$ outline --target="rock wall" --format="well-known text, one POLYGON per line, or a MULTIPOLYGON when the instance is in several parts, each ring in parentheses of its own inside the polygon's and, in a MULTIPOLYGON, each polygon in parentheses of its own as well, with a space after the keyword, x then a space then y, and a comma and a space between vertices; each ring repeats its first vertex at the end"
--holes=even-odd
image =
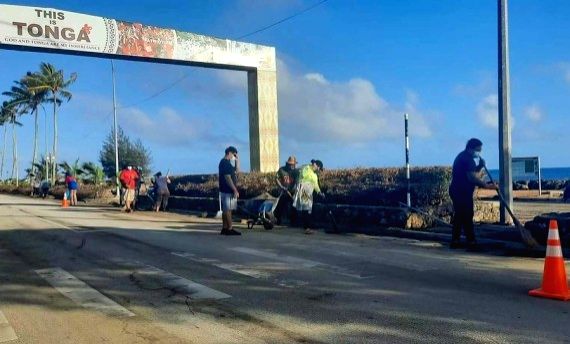
MULTIPOLYGON (((363 206, 332 204, 325 204, 315 203, 313 210, 313 220, 320 227, 332 227, 332 222, 329 211, 340 228, 357 231, 362 228, 381 227, 386 228, 390 227, 421 230, 439 225, 434 218, 450 223, 452 219, 452 208, 450 204, 439 207, 430 208, 425 210, 428 216, 409 211, 405 208, 377 206, 363 206)), ((215 214, 219 208, 218 200, 213 198, 201 198, 179 197, 173 196, 169 202, 171 209, 191 210, 215 214)), ((475 202, 475 222, 494 223, 499 220, 499 209, 498 204, 491 202, 475 202)), ((247 200, 240 200, 237 214, 246 217, 256 214, 259 207, 265 199, 270 199, 270 196, 247 200)))

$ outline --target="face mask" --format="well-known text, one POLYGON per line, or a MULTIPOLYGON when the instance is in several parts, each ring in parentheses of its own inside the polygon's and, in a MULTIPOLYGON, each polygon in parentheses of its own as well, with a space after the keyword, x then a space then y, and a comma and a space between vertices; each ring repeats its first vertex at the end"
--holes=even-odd
POLYGON ((477 151, 475 151, 473 155, 473 156, 475 159, 479 159, 481 155, 481 152, 477 151))
POLYGON ((230 158, 230 162, 233 167, 235 167, 236 163, 236 158, 237 157, 233 156, 230 158))

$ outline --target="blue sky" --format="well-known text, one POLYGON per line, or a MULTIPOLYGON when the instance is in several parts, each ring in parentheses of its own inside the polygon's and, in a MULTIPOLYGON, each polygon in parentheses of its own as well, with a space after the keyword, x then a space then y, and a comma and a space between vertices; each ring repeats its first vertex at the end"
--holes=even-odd
MULTIPOLYGON (((244 40, 277 47, 278 67, 281 160, 294 153, 303 163, 315 157, 322 159, 327 167, 398 166, 403 164, 403 113, 409 111, 411 118, 412 165, 449 165, 469 137, 479 137, 485 142, 484 153, 491 168, 498 165, 496 65, 497 61, 496 0, 380 0, 362 1, 330 0, 325 4, 289 21, 244 40), (338 129, 336 119, 351 117, 351 125, 338 129)), ((246 84, 246 73, 136 62, 116 61, 120 123, 131 137, 142 139, 153 153, 154 168, 179 173, 214 172, 224 147, 232 143, 240 149, 245 166, 249 166, 246 84), (186 75, 185 80, 150 101, 141 101, 186 75)), ((566 149, 570 143, 566 128, 570 128, 570 30, 566 24, 570 14, 570 3, 563 0, 510 0, 510 27, 513 130, 513 156, 539 155, 544 166, 570 166, 570 156, 566 149)), ((2 3, 55 8, 227 38, 238 37, 313 5, 317 0, 123 1, 9 1, 2 3)), ((69 72, 76 72, 80 75, 72 90, 75 97, 61 108, 61 159, 97 160, 102 141, 112 127, 110 60, 0 50, 0 89, 8 89, 12 82, 45 60, 69 72)), ((31 161, 32 121, 29 115, 20 131, 21 170, 31 161)))

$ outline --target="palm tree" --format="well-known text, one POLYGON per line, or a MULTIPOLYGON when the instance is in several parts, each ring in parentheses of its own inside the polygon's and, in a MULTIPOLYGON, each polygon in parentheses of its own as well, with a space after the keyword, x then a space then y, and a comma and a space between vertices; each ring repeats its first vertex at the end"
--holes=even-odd
POLYGON ((69 173, 74 176, 78 177, 86 173, 82 170, 81 165, 79 162, 79 158, 72 164, 70 164, 66 161, 64 161, 58 165, 65 173, 69 173))
POLYGON ((38 114, 40 106, 46 101, 47 91, 37 91, 31 90, 34 78, 31 78, 32 73, 30 72, 20 81, 15 81, 10 91, 2 93, 4 95, 10 97, 9 104, 19 109, 22 114, 29 111, 34 114, 34 121, 35 125, 34 130, 32 162, 31 168, 30 177, 34 175, 38 146, 39 122, 38 114))
POLYGON ((0 125, 3 126, 3 147, 1 155, 0 166, 0 181, 2 181, 4 176, 4 165, 7 141, 7 131, 9 120, 9 116, 6 115, 4 107, 1 107, 0 110, 1 111, 0 116, 0 125))
POLYGON ((82 165, 82 169, 87 175, 88 180, 97 186, 102 184, 104 180, 105 176, 104 172, 102 167, 92 162, 87 162, 82 165))
MULTIPOLYGON (((61 103, 60 99, 64 99, 68 101, 72 98, 72 94, 68 90, 69 86, 75 82, 77 78, 77 73, 72 73, 69 79, 65 79, 63 70, 57 70, 56 67, 51 64, 43 62, 40 66, 40 72, 34 74, 30 76, 33 85, 30 89, 37 92, 44 91, 48 92, 49 95, 53 104, 53 123, 54 127, 53 152, 54 161, 57 161, 58 129, 57 112, 57 108, 61 103)), ((56 175, 56 167, 54 163, 53 170, 54 180, 56 175)))
POLYGON ((42 180, 47 180, 48 172, 48 163, 46 158, 42 155, 39 160, 35 165, 36 176, 37 176, 39 180, 44 181, 42 180))
POLYGON ((16 186, 19 186, 19 169, 18 162, 17 139, 17 134, 16 127, 22 125, 18 121, 18 117, 20 114, 15 107, 11 105, 5 101, 2 106, 1 110, 2 116, 6 118, 8 123, 12 124, 13 154, 13 158, 11 178, 12 180, 16 179, 16 186))

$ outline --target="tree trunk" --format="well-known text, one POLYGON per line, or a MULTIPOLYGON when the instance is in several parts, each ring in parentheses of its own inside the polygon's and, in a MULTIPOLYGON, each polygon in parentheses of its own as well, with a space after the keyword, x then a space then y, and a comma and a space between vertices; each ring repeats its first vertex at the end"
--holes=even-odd
POLYGON ((31 174, 34 176, 30 176, 30 183, 32 187, 32 191, 31 193, 33 197, 33 189, 34 179, 37 177, 35 173, 37 149, 38 149, 38 139, 39 127, 38 110, 40 110, 36 107, 34 114, 35 125, 34 132, 33 154, 31 170, 31 174))
POLYGON ((5 124, 4 124, 3 143, 3 147, 1 160, 0 165, 0 180, 3 180, 4 176, 4 166, 6 150, 7 142, 7 127, 8 127, 7 123, 5 124))
POLYGON ((58 132, 57 110, 57 105, 56 101, 57 99, 55 91, 53 92, 53 106, 54 106, 53 110, 54 128, 53 149, 53 159, 52 174, 54 182, 54 186, 57 179, 56 171, 57 167, 57 154, 58 132))
POLYGON ((13 159, 12 172, 12 176, 11 178, 16 180, 16 186, 19 186, 19 173, 18 162, 17 141, 17 137, 15 120, 12 124, 13 140, 13 159))
POLYGON ((50 174, 49 157, 48 135, 48 118, 47 114, 44 108, 44 130, 45 150, 45 175, 44 177, 46 181, 50 182, 50 174))

